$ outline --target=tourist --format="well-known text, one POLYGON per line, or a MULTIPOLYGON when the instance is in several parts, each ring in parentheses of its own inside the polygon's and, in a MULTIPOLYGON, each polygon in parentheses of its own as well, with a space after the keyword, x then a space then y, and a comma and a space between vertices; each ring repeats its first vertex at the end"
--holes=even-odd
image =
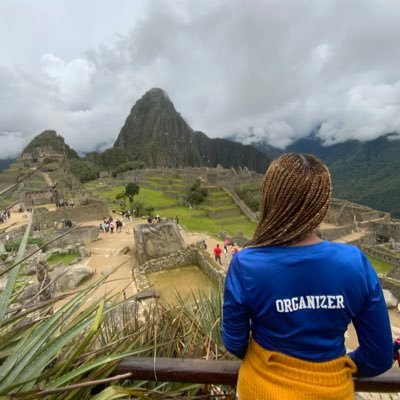
POLYGON ((122 231, 122 227, 123 225, 122 220, 121 222, 118 218, 116 221, 116 231, 121 233, 122 231))
POLYGON ((231 261, 225 281, 222 332, 223 340, 227 349, 243 360, 239 372, 237 389, 240 400, 257 399, 354 399, 353 373, 360 377, 376 376, 391 368, 393 347, 389 319, 379 280, 367 257, 355 246, 322 240, 313 232, 323 220, 328 209, 331 193, 331 182, 328 168, 318 159, 312 155, 285 154, 272 162, 263 178, 260 217, 254 236, 231 261), (344 335, 350 322, 354 323, 360 346, 346 356, 344 335))
POLYGON ((232 258, 233 257, 239 252, 239 250, 238 245, 235 243, 234 243, 231 249, 232 258))
POLYGON ((228 236, 225 236, 224 243, 224 245, 227 249, 227 246, 232 245, 232 244, 228 236))
POLYGON ((109 226, 111 234, 115 233, 114 232, 115 225, 113 221, 110 221, 109 226))
POLYGON ((219 248, 219 244, 217 244, 213 251, 215 257, 215 261, 216 261, 221 265, 222 265, 221 260, 221 255, 222 251, 220 247, 219 248))

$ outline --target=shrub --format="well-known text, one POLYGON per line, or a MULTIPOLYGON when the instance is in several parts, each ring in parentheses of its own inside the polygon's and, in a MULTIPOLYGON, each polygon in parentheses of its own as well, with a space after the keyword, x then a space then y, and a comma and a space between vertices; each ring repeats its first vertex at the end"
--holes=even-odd
POLYGON ((184 198, 185 203, 188 204, 193 205, 197 205, 201 204, 205 201, 208 194, 208 190, 205 188, 201 186, 201 180, 197 179, 192 185, 189 189, 187 193, 184 198))
MULTIPOLYGON (((10 252, 17 251, 21 243, 21 239, 17 240, 11 241, 7 241, 5 244, 5 248, 7 252, 10 252)), ((44 240, 41 238, 36 238, 30 237, 28 240, 27 244, 35 244, 39 247, 42 247, 44 243, 44 240)))
POLYGON ((111 173, 113 177, 116 177, 121 173, 132 170, 137 170, 144 169, 145 165, 144 162, 140 161, 129 161, 131 162, 122 163, 124 164, 120 165, 114 169, 113 169, 111 173))

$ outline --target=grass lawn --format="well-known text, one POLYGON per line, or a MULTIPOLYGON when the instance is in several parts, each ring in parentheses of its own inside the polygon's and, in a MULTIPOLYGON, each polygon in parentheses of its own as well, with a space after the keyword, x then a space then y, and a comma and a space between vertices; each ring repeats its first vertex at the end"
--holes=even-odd
MULTIPOLYGON (((218 219, 214 219, 207 216, 206 209, 222 210, 228 208, 236 208, 233 204, 228 206, 210 207, 205 206, 205 209, 190 209, 186 207, 177 205, 178 200, 164 195, 162 191, 140 187, 140 191, 138 195, 134 197, 134 201, 141 202, 146 206, 154 207, 154 215, 158 214, 162 217, 166 217, 173 218, 178 217, 182 226, 189 231, 206 233, 216 237, 222 230, 232 236, 241 231, 245 237, 249 238, 253 236, 256 224, 250 221, 244 216, 235 216, 231 218, 218 219)), ((108 200, 112 209, 120 210, 120 204, 115 200, 115 196, 124 190, 124 186, 118 186, 105 190, 95 182, 90 182, 90 184, 84 184, 87 189, 97 193, 100 196, 108 200)), ((229 198, 228 194, 218 191, 216 198, 229 198)), ((161 181, 160 177, 153 180, 161 181)), ((176 189, 175 184, 170 187, 176 189)))
POLYGON ((159 213, 161 217, 173 217, 178 216, 180 223, 186 230, 194 232, 202 232, 207 233, 213 236, 218 236, 219 233, 223 231, 227 232, 231 236, 235 235, 239 232, 243 233, 245 237, 249 238, 253 235, 256 225, 256 224, 248 220, 244 216, 242 221, 230 224, 226 224, 226 221, 217 219, 213 219, 205 215, 204 210, 198 209, 191 209, 181 206, 182 207, 177 207, 160 210, 159 213))
POLYGON ((172 206, 176 206, 178 200, 173 198, 167 197, 160 191, 145 188, 141 188, 139 194, 134 197, 135 201, 140 201, 147 205, 154 207, 155 209, 158 207, 172 206))
POLYGON ((51 265, 58 264, 56 263, 63 262, 64 264, 65 265, 69 265, 70 262, 75 259, 79 256, 77 253, 68 254, 62 253, 53 253, 48 259, 48 264, 51 265))
POLYGON ((386 275, 394 266, 386 262, 374 257, 368 256, 369 261, 370 261, 374 268, 377 273, 382 273, 380 274, 386 275))

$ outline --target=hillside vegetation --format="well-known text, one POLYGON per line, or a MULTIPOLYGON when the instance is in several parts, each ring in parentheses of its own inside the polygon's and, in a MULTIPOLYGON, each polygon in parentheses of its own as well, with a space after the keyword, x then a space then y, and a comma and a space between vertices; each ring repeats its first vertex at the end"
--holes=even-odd
MULTIPOLYGON (((170 177, 148 176, 145 180, 139 181, 140 191, 134 199, 136 204, 141 204, 142 211, 149 207, 153 209, 153 214, 172 219, 178 217, 181 225, 188 231, 208 233, 213 236, 218 236, 221 232, 225 232, 232 236, 242 233, 247 238, 252 237, 256 224, 248 219, 233 202, 229 195, 224 192, 219 186, 207 186, 208 194, 205 202, 196 207, 192 207, 184 204, 184 200, 190 185, 178 176, 170 177)), ((97 195, 110 201, 110 208, 120 211, 124 206, 122 200, 116 200, 116 196, 124 190, 124 185, 128 182, 120 181, 118 186, 109 186, 110 182, 98 180, 85 184, 86 189, 97 195)))
MULTIPOLYGON (((323 146, 321 141, 317 137, 313 136, 302 139, 287 147, 285 151, 314 154, 323 160, 330 168, 333 184, 333 195, 337 198, 345 199, 357 203, 369 206, 374 209, 390 212, 395 217, 400 218, 400 155, 400 140, 391 140, 392 136, 387 135, 368 142, 361 142, 354 140, 329 146, 323 146)), ((262 143, 257 143, 258 148, 271 155, 271 147, 262 143)), ((280 152, 275 148, 274 155, 280 152)))

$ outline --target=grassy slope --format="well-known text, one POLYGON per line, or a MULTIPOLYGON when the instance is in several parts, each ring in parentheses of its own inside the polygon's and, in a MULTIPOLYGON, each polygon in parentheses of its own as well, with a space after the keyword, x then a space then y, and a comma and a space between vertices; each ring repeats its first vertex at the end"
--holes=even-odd
MULTIPOLYGON (((203 232, 215 236, 224 231, 231 235, 235 235, 239 232, 243 233, 245 237, 252 237, 255 228, 255 224, 242 215, 228 218, 215 219, 211 218, 207 215, 207 209, 215 210, 216 208, 205 205, 201 208, 193 209, 180 205, 178 199, 172 198, 165 195, 161 190, 150 189, 141 186, 139 195, 135 196, 135 201, 142 201, 145 205, 154 207, 154 213, 163 217, 167 217, 171 218, 178 217, 182 226, 189 231, 198 232, 203 232)), ((119 203, 115 201, 115 196, 123 190, 124 186, 117 186, 110 188, 105 188, 99 181, 94 181, 84 185, 87 189, 110 201, 110 204, 113 209, 120 209, 119 203)), ((186 186, 180 179, 174 178, 171 185, 167 185, 167 191, 183 195, 186 186)), ((164 188, 165 180, 157 177, 149 177, 146 183, 164 188)), ((212 198, 223 198, 227 196, 222 190, 211 194, 212 198)), ((232 208, 232 205, 227 205, 226 208, 232 208)), ((216 207, 221 210, 225 207, 216 207)))

